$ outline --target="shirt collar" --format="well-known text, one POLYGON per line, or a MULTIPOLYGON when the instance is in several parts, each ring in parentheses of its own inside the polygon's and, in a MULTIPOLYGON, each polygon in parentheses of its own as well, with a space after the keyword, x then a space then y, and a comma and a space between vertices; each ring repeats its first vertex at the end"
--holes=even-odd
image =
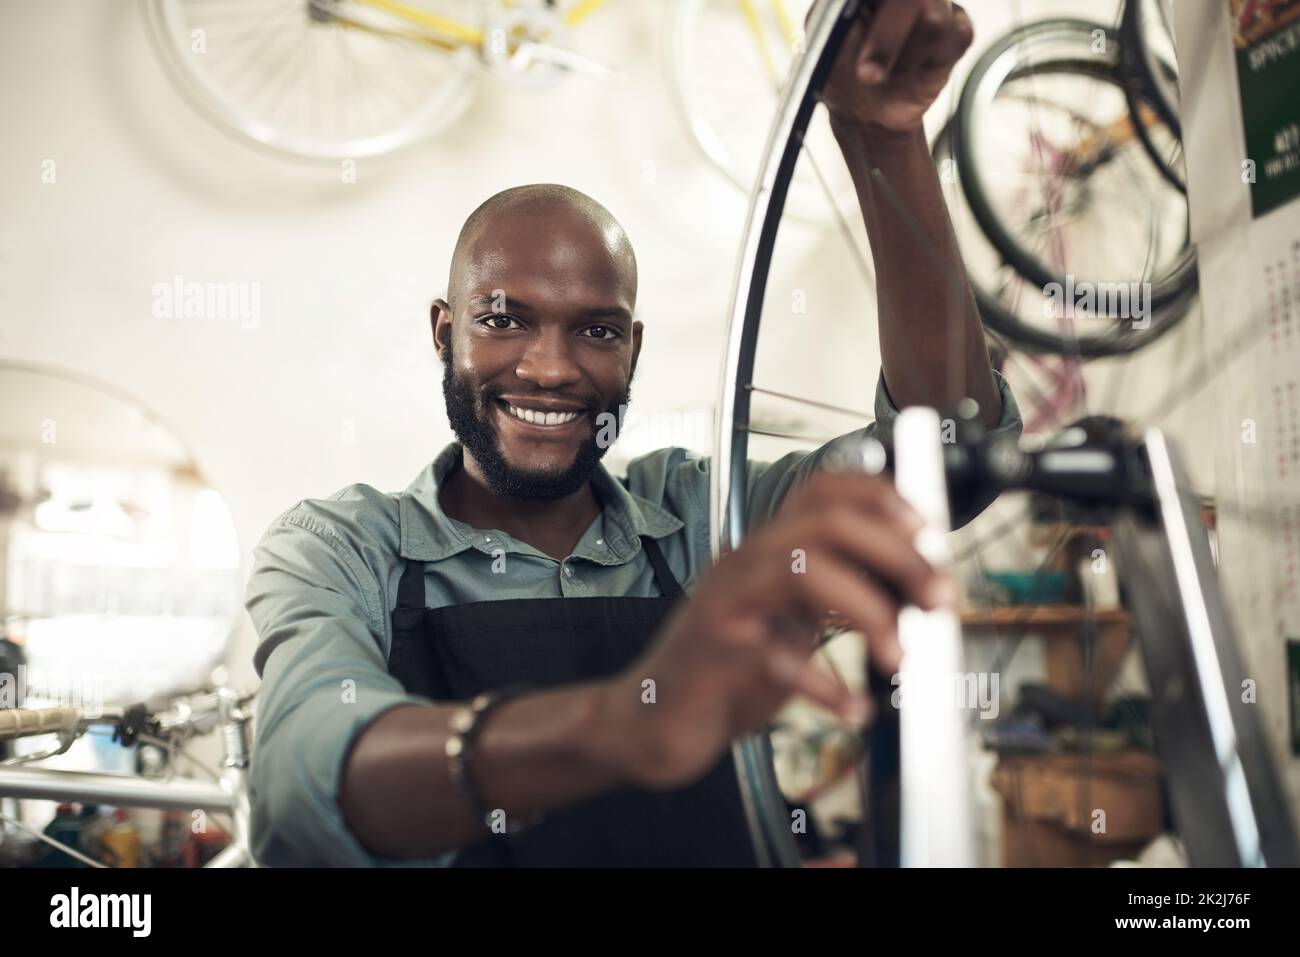
MULTIPOLYGON (((489 554, 501 545, 495 541, 486 541, 482 532, 500 530, 478 530, 444 513, 438 498, 438 487, 453 468, 460 465, 463 449, 459 442, 452 442, 418 474, 399 498, 401 557, 420 561, 438 561, 472 547, 489 554)), ((684 527, 684 522, 661 506, 631 492, 602 465, 598 464, 591 477, 603 505, 605 542, 609 551, 609 557, 585 556, 606 564, 621 564, 633 558, 641 548, 640 535, 660 539, 684 527)))

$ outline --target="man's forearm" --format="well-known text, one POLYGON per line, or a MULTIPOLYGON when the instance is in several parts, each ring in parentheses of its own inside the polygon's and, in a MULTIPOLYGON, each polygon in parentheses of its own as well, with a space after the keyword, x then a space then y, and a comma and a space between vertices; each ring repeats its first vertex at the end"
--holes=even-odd
MULTIPOLYGON (((451 779, 445 750, 450 718, 458 705, 396 707, 380 715, 359 735, 347 759, 340 788, 340 803, 346 822, 361 844, 374 854, 394 859, 423 859, 476 843, 487 835, 482 821, 477 820, 451 779)), ((584 684, 529 694, 504 703, 489 716, 474 749, 472 776, 488 809, 502 809, 511 820, 568 806, 625 784, 621 751, 628 743, 616 739, 607 706, 609 693, 603 684, 584 684)))
POLYGON ((948 409, 967 396, 978 401, 983 423, 995 426, 1001 414, 1000 396, 990 370, 990 362, 982 328, 923 130, 906 134, 847 125, 832 116, 832 126, 854 181, 876 268, 879 330, 884 377, 895 406, 927 405, 948 409), (870 174, 874 167, 886 181, 888 191, 870 174))

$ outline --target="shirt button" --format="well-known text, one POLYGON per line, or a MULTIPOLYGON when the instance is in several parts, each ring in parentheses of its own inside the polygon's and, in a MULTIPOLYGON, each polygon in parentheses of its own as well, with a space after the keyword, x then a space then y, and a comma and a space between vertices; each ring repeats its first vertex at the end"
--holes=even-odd
POLYGON ((603 539, 598 538, 596 541, 597 546, 598 545, 602 545, 604 544, 603 539))
POLYGON ((564 568, 564 574, 568 577, 572 578, 573 574, 572 568, 566 565, 564 568))

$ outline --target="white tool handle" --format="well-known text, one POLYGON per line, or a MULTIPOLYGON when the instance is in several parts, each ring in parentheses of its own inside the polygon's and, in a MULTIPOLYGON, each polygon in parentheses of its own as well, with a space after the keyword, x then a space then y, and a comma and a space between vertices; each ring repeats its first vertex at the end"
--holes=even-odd
MULTIPOLYGON (((960 699, 962 664, 960 623, 956 611, 945 608, 927 612, 911 604, 901 611, 898 626, 903 659, 899 678, 901 785, 900 825, 901 829, 900 865, 907 867, 974 867, 975 856, 965 716, 960 699)), ((950 524, 939 416, 933 408, 913 407, 902 411, 894 427, 895 479, 897 491, 922 517, 926 525, 917 535, 917 549, 933 564, 947 568, 953 562, 947 540, 950 524)))

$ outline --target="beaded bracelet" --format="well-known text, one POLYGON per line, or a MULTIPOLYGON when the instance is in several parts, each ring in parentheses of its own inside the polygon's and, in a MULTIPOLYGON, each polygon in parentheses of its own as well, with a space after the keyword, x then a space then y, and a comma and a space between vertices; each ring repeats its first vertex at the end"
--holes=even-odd
MULTIPOLYGON (((479 694, 467 705, 456 710, 451 717, 449 727, 451 733, 447 740, 445 749, 449 762, 450 777, 475 815, 493 835, 500 835, 492 826, 492 812, 488 811, 470 771, 474 746, 489 714, 508 701, 529 690, 526 686, 514 686, 510 688, 479 694)), ((512 834, 536 825, 545 817, 541 813, 521 822, 507 818, 506 834, 512 834)))

